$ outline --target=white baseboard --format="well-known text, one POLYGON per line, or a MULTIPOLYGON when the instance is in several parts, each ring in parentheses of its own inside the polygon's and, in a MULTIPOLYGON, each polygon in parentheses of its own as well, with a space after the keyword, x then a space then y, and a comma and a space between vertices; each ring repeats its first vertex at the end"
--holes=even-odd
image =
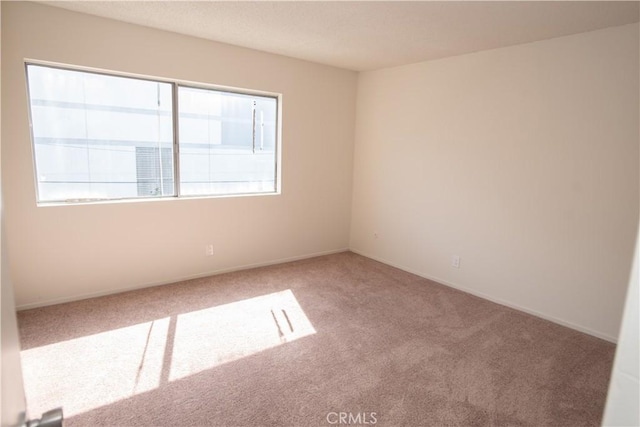
POLYGON ((423 273, 354 248, 342 248, 338 249, 308 254, 231 267, 187 276, 174 278, 157 282, 151 282, 135 286, 91 293, 81 294, 24 304, 17 307, 18 311, 92 298, 157 286, 237 271, 279 264, 349 251, 399 269, 481 298, 552 322, 596 337, 617 344, 617 338, 539 311, 531 309, 509 301, 486 294, 482 292, 423 273))
POLYGON ((348 248, 337 249, 290 257, 266 261, 258 263, 248 264, 210 271, 182 277, 178 277, 166 280, 155 282, 151 282, 139 285, 123 288, 112 289, 104 291, 82 294, 23 304, 16 307, 16 311, 20 311, 52 305, 76 301, 109 295, 146 288, 165 285, 183 281, 195 279, 227 273, 237 271, 245 270, 307 259, 327 255, 349 251, 348 248))
POLYGON ((350 251, 360 255, 424 278, 438 283, 464 292, 501 305, 544 319, 552 322, 596 337, 613 343, 617 343, 617 338, 603 333, 542 312, 535 310, 498 298, 492 296, 445 280, 416 271, 406 267, 372 255, 354 248, 350 248, 350 251))

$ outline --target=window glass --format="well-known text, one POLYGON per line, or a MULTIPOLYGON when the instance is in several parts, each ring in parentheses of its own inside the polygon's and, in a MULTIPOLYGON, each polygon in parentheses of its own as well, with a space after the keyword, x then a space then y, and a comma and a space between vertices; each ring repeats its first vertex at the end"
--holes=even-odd
POLYGON ((39 201, 60 201, 78 199, 104 199, 169 196, 174 194, 173 161, 173 134, 171 84, 32 65, 28 65, 28 74, 34 154, 39 201))
POLYGON ((180 86, 179 96, 180 186, 182 195, 215 195, 272 192, 276 191, 276 126, 277 102, 275 98, 180 86))

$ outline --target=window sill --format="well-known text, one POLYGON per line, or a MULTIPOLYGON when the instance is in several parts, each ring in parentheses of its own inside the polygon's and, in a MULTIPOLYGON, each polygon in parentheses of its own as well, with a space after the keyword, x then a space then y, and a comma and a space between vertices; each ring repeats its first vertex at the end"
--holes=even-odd
POLYGON ((65 201, 45 202, 36 202, 37 207, 62 207, 94 205, 103 205, 141 203, 152 203, 174 201, 201 200, 210 199, 222 199, 241 198, 252 197, 275 196, 281 195, 281 191, 264 193, 250 193, 238 194, 216 195, 190 196, 175 196, 165 197, 143 198, 111 199, 93 199, 65 201))

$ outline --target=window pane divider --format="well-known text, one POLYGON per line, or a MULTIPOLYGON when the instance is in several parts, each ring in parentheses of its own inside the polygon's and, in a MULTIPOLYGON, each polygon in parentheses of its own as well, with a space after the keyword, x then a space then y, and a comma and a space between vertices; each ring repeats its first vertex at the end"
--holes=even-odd
POLYGON ((178 84, 174 82, 172 85, 172 108, 173 118, 172 116, 173 124, 173 159, 174 181, 174 198, 180 198, 180 158, 179 154, 180 150, 179 139, 179 114, 178 91, 178 84))

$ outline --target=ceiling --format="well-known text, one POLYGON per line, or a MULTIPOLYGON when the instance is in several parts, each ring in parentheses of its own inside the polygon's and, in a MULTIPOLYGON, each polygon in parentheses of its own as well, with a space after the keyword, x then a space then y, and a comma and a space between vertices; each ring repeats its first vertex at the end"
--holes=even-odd
POLYGON ((594 1, 527 1, 521 2, 447 1, 318 1, 282 2, 260 1, 249 2, 231 1, 58 1, 45 3, 52 6, 269 52, 357 71, 371 70, 407 64, 551 38, 625 24, 638 22, 640 2, 594 1))

